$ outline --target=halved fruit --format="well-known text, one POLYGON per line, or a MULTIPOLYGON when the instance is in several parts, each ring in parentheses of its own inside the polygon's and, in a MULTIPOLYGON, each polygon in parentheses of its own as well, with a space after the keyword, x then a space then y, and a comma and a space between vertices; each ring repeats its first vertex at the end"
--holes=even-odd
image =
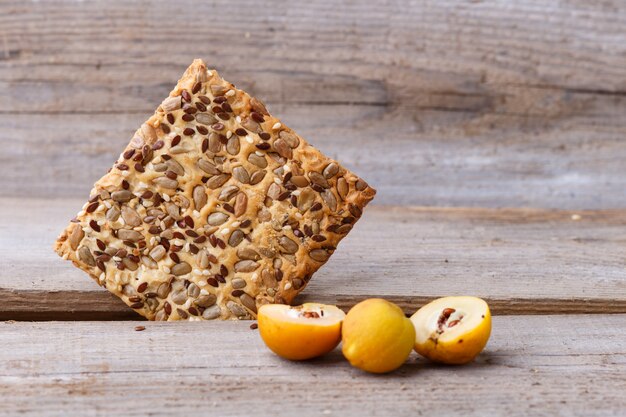
POLYGON ((258 311, 258 325, 261 336, 266 345, 275 353, 284 358, 292 360, 302 360, 309 359, 326 354, 334 349, 341 339, 341 325, 346 313, 335 306, 315 303, 306 303, 300 306, 291 306, 280 304, 265 304, 258 311))
POLYGON ((473 360, 483 349, 487 343, 491 332, 491 316, 489 307, 485 301, 479 298, 467 296, 454 296, 437 299, 419 309, 411 318, 416 331, 415 350, 421 355, 434 361, 449 364, 464 364, 473 360))

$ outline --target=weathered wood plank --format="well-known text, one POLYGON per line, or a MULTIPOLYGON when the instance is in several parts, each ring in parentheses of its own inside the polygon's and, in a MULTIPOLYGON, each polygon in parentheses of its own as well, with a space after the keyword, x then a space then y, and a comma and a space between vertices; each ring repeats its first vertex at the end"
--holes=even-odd
POLYGON ((0 396, 3 400, 0 415, 50 416, 143 415, 193 415, 207 413, 223 416, 292 416, 296 409, 299 416, 339 415, 343 416, 418 415, 511 416, 545 415, 574 416, 618 416, 626 409, 626 333, 617 330, 626 327, 626 315, 600 316, 573 316, 495 317, 492 337, 485 351, 473 364, 461 367, 436 366, 412 354, 407 364, 393 374, 382 376, 369 375, 350 367, 337 350, 319 360, 297 363, 280 360, 264 347, 257 332, 249 329, 249 322, 164 324, 139 322, 31 323, 0 324, 0 365, 0 396), (136 324, 146 325, 145 332, 133 331, 136 324))
POLYGON ((538 0, 507 2, 440 1, 409 4, 405 2, 289 2, 219 1, 210 3, 154 1, 140 4, 116 1, 94 3, 65 1, 34 3, 7 1, 0 4, 0 155, 4 175, 0 176, 0 188, 6 196, 81 196, 109 165, 134 130, 169 91, 185 66, 198 54, 216 65, 227 78, 266 100, 275 113, 325 151, 354 168, 380 190, 374 204, 473 206, 534 206, 548 208, 589 209, 625 207, 626 157, 626 78, 625 7, 614 0, 599 3, 561 2, 552 5, 538 0), (208 25, 195 16, 221 14, 208 25))
MULTIPOLYGON (((0 77, 8 92, 0 97, 0 110, 14 112, 57 111, 106 111, 151 110, 180 74, 182 67, 198 54, 270 102, 298 102, 400 104, 476 110, 492 106, 495 97, 504 103, 511 98, 494 92, 500 85, 551 87, 573 92, 622 95, 626 90, 624 27, 626 23, 626 9, 619 1, 611 0, 600 3, 563 2, 548 4, 540 0, 481 2, 461 0, 415 2, 393 1, 374 3, 364 0, 350 2, 320 1, 316 2, 272 0, 263 4, 252 0, 199 3, 189 0, 173 3, 161 0, 141 4, 116 1, 77 3, 73 1, 26 3, 15 0, 2 2, 0 17, 3 59, 0 63, 0 77), (209 24, 196 16, 215 16, 209 24)), ((528 102, 522 113, 531 113, 547 103, 528 102)))
MULTIPOLYGON (((497 314, 537 314, 555 312, 626 312, 625 270, 626 210, 574 212, 519 209, 498 210, 480 209, 440 209, 374 206, 370 208, 327 265, 319 271, 303 294, 302 300, 328 302, 346 308, 369 296, 383 296, 397 302, 409 313, 433 297, 454 294, 472 294, 488 298, 497 314)), ((130 317, 134 314, 69 263, 61 260, 50 250, 53 240, 77 208, 82 206, 81 200, 1 199, 0 204, 0 274, 0 319, 100 319, 130 317)))
MULTIPOLYGON (((338 159, 360 174, 379 191, 373 204, 402 205, 483 206, 491 207, 522 206, 577 209, 625 208, 626 158, 626 97, 621 104, 612 110, 615 114, 594 120, 587 117, 570 118, 557 127, 513 127, 491 129, 459 112, 454 119, 435 112, 423 113, 418 121, 400 119, 396 111, 386 115, 384 108, 367 106, 286 106, 278 111, 285 121, 327 154, 338 159)), ((147 114, 104 115, 0 115, 0 162, 3 174, 0 178, 2 196, 86 197, 92 185, 112 164, 147 114)))

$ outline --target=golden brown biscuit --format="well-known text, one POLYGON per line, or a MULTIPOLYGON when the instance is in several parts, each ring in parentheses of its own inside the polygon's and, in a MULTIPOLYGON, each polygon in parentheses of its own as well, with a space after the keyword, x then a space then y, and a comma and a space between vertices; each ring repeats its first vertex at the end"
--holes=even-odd
POLYGON ((207 69, 203 61, 195 60, 172 91, 148 121, 141 126, 110 171, 95 184, 89 200, 56 242, 54 249, 142 315, 153 320, 252 318, 256 315, 257 306, 266 303, 289 303, 306 285, 315 271, 328 260, 339 242, 350 230, 376 192, 367 183, 322 154, 268 112, 261 102, 221 78, 216 71, 207 69))

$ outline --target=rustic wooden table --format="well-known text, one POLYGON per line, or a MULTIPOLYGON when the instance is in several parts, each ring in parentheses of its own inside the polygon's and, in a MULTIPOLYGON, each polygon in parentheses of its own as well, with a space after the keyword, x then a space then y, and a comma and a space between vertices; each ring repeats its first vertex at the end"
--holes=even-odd
POLYGON ((0 415, 119 415, 335 415, 593 416, 626 415, 626 26, 626 3, 615 0, 598 2, 526 0, 514 1, 289 1, 102 1, 98 2, 2 0, 0 4, 0 317, 0 400, 0 415), (398 303, 409 313, 437 295, 472 294, 487 298, 496 314, 491 342, 476 362, 466 367, 437 367, 413 355, 401 370, 386 376, 370 376, 348 366, 338 350, 318 361, 291 364, 268 353, 248 322, 148 324, 50 250, 53 240, 86 197, 92 184, 112 163, 136 127, 150 114, 194 57, 202 57, 230 80, 265 100, 273 112, 322 150, 360 173, 380 192, 362 220, 300 298, 336 304, 345 309, 368 296, 383 296, 398 303))

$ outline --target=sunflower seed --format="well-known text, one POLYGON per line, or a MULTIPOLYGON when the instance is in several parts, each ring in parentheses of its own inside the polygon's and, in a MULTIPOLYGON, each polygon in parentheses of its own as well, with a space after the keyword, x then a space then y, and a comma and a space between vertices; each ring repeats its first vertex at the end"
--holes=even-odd
POLYGON ((147 256, 142 256, 141 259, 142 264, 149 268, 154 269, 156 269, 158 266, 156 262, 152 259, 147 256))
POLYGON ((227 307, 231 312, 234 315, 239 318, 242 318, 247 316, 248 314, 246 310, 239 304, 233 301, 228 301, 227 303, 227 307))
POLYGON ((89 248, 85 246, 82 246, 78 251, 78 255, 80 260, 86 264, 92 267, 96 265, 92 254, 89 248))
POLYGON ((141 127, 141 132, 145 140, 150 143, 154 143, 157 139, 156 131, 155 131, 154 127, 146 123, 143 123, 141 127))
POLYGON ((121 208, 121 215, 127 225, 134 227, 140 226, 142 222, 141 219, 135 210, 126 205, 121 208))
POLYGON ((264 104, 259 100, 253 97, 250 100, 250 104, 253 111, 265 115, 269 115, 269 114, 264 104))
POLYGON ((134 197, 132 193, 130 191, 126 190, 119 190, 121 191, 116 191, 111 194, 111 198, 115 201, 119 203, 125 203, 129 201, 134 197))
POLYGON ((239 187, 232 185, 223 188, 220 193, 218 197, 219 200, 224 201, 230 201, 239 190, 239 187))
POLYGON ((321 194, 322 199, 330 209, 332 212, 336 211, 337 207, 337 201, 334 195, 330 189, 325 189, 321 194))
POLYGON ((267 161, 264 157, 259 155, 254 152, 248 155, 248 161, 252 164, 260 168, 266 168, 267 166, 267 161))
POLYGON ((208 126, 218 122, 216 121, 218 121, 213 115, 206 113, 199 113, 195 115, 195 120, 199 123, 203 125, 207 125, 208 126))
POLYGON ((167 282, 162 282, 157 289, 156 293, 159 298, 164 299, 168 296, 171 290, 171 285, 167 282))
POLYGON ((252 272, 257 269, 260 265, 256 262, 251 260, 242 260, 237 262, 234 266, 235 272, 252 272))
POLYGON ((260 129, 260 125, 255 121, 250 118, 245 118, 241 123, 242 126, 249 131, 254 132, 258 132, 262 129, 260 129))
POLYGON ((242 242, 244 238, 244 234, 241 230, 237 229, 238 230, 233 231, 230 236, 228 240, 228 244, 232 247, 236 247, 237 246, 242 242))
POLYGON ((183 176, 185 175, 185 171, 182 165, 174 159, 171 159, 165 162, 170 171, 174 172, 175 174, 179 176, 183 176))
POLYGON ((197 164, 200 169, 206 173, 212 175, 217 175, 221 173, 213 164, 206 160, 202 159, 200 159, 197 164))
POLYGON ((264 268, 261 273, 261 278, 263 282, 263 283, 266 287, 270 288, 274 287, 277 283, 274 276, 273 272, 269 269, 268 268, 264 268))
POLYGON ((106 221, 113 222, 117 221, 120 216, 121 212, 117 206, 113 206, 108 210, 107 211, 105 217, 106 221))
POLYGON ((154 179, 153 178, 152 182, 157 185, 163 188, 170 189, 176 189, 178 186, 178 181, 165 177, 158 177, 154 179))
POLYGON ((239 153, 240 149, 240 144, 239 137, 235 135, 231 136, 226 145, 226 149, 228 153, 232 155, 236 155, 239 153))
POLYGON ((355 189, 356 187, 357 191, 364 191, 368 186, 368 184, 363 180, 359 178, 356 182, 355 185, 355 189))
POLYGON ((182 262, 175 265, 171 268, 171 273, 177 276, 188 274, 192 269, 190 265, 186 262, 182 262))
POLYGON ((129 258, 123 258, 122 261, 126 269, 133 271, 134 271, 138 269, 138 264, 133 261, 129 258))
POLYGON ((226 174, 219 174, 221 175, 216 175, 210 178, 207 182, 207 186, 212 189, 216 189, 220 187, 226 183, 230 178, 230 175, 226 174))
POLYGON ((221 316, 221 310, 219 306, 218 305, 214 305, 204 310, 203 314, 202 312, 202 317, 207 320, 212 320, 217 318, 221 316))
POLYGON ((191 283, 187 289, 187 295, 191 298, 197 298, 200 294, 200 289, 195 283, 191 283))
POLYGON ((290 146, 283 140, 279 139, 274 142, 274 149, 277 151, 279 155, 287 159, 291 159, 292 157, 292 150, 290 146))
POLYGON ((285 253, 289 254, 293 254, 297 252, 299 248, 298 244, 289 238, 285 236, 281 236, 279 240, 279 244, 285 253))
POLYGON ((213 153, 217 153, 221 151, 222 147, 222 144, 220 140, 220 135, 214 132, 212 132, 209 136, 209 148, 208 146, 209 151, 213 153))
POLYGON ((315 249, 309 252, 309 256, 314 260, 320 262, 326 262, 330 256, 330 255, 326 250, 322 249, 315 249))
POLYGON ((207 201, 207 195, 205 191, 205 188, 201 185, 197 185, 193 190, 193 196, 194 206, 196 210, 199 210, 206 205, 207 201))
POLYGON ((236 199, 235 198, 234 213, 235 217, 240 217, 245 214, 245 213, 247 209, 248 199, 246 194, 242 192, 240 192, 239 194, 238 192, 236 199))
POLYGON ((134 230, 123 229, 119 229, 117 233, 118 233, 118 238, 122 240, 134 242, 136 242, 143 239, 144 238, 142 234, 134 230))
POLYGON ((171 202, 167 202, 166 204, 165 202, 165 207, 168 214, 171 218, 177 221, 182 219, 183 218, 180 214, 180 208, 175 204, 171 202))
POLYGON ((313 204, 315 200, 315 194, 312 190, 307 188, 303 190, 298 197, 297 206, 299 210, 303 213, 310 209, 313 204))
POLYGON ((326 166, 322 172, 323 176, 327 179, 329 179, 333 177, 338 173, 339 169, 338 163, 332 162, 326 166))
POLYGON ((212 294, 204 294, 206 295, 201 295, 196 299, 195 304, 200 307, 209 307, 214 305, 217 301, 217 299, 216 295, 212 294))
POLYGON ((227 214, 219 212, 214 212, 208 216, 208 224, 212 226, 219 226, 226 222, 227 221, 229 217, 227 214))
POLYGON ((349 187, 347 181, 342 177, 337 180, 337 190, 339 197, 343 200, 345 200, 348 193, 349 187))
POLYGON ((288 146, 292 148, 296 148, 299 144, 299 140, 297 136, 294 134, 290 132, 285 131, 281 131, 279 135, 280 139, 282 139, 288 146))
POLYGON ((298 187, 303 188, 309 185, 309 181, 303 176, 293 176, 290 178, 290 182, 298 187))
POLYGON ((261 170, 253 173, 250 178, 250 185, 255 185, 261 182, 265 176, 266 175, 266 171, 265 170, 261 170))
POLYGON ((245 287, 246 285, 246 281, 243 279, 239 278, 236 278, 231 281, 231 285, 233 289, 240 289, 245 287))
POLYGON ((241 248, 237 250, 237 257, 243 260, 250 260, 257 261, 260 259, 260 255, 254 250, 250 248, 241 248))
POLYGON ((149 253, 149 255, 153 260, 158 261, 164 257, 166 253, 166 252, 165 248, 161 245, 156 245, 149 253))
POLYGON ((322 174, 321 174, 317 172, 313 171, 309 173, 309 178, 312 183, 317 185, 323 188, 329 188, 329 184, 322 174))
POLYGON ((184 304, 187 300, 187 293, 185 289, 184 288, 180 288, 173 292, 172 291, 170 298, 175 304, 180 305, 184 304))
POLYGON ((163 172, 167 171, 168 167, 166 163, 158 163, 160 164, 155 164, 153 167, 154 171, 159 172, 163 172))
POLYGON ((85 234, 83 230, 79 225, 75 225, 69 237, 69 244, 72 250, 77 250, 78 246, 84 237, 85 234))
POLYGON ((168 113, 181 108, 181 97, 179 96, 177 97, 169 97, 164 100, 161 104, 161 108, 162 108, 164 112, 168 113))
POLYGON ((257 312, 256 300, 246 293, 244 293, 239 297, 243 305, 255 313, 257 312))
POLYGON ((242 166, 238 166, 238 167, 233 168, 232 173, 235 178, 236 179, 240 182, 244 184, 248 184, 250 182, 250 178, 248 173, 246 169, 242 166))
POLYGON ((271 183, 267 191, 267 196, 275 200, 277 200, 281 194, 281 190, 279 186, 275 183, 271 183))

